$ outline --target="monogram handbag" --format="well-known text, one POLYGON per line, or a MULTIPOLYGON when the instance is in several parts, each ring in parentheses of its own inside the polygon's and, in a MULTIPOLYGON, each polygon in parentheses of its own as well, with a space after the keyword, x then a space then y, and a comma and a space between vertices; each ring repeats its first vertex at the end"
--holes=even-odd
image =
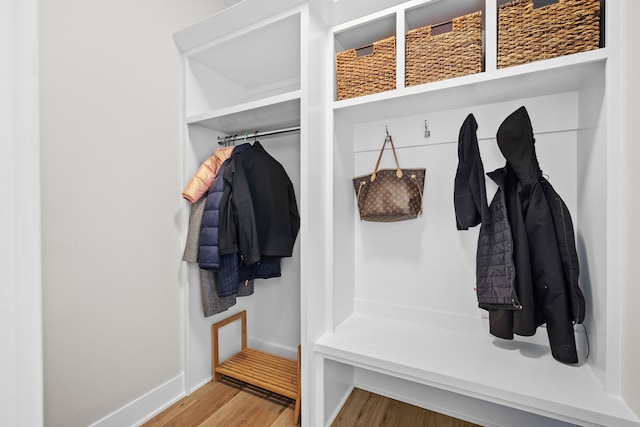
POLYGON ((373 173, 352 178, 361 220, 379 222, 392 222, 417 218, 423 211, 422 204, 424 184, 426 169, 400 169, 397 156, 391 136, 388 131, 376 163, 373 173), (391 144, 392 151, 395 159, 396 169, 378 169, 387 141, 391 144))

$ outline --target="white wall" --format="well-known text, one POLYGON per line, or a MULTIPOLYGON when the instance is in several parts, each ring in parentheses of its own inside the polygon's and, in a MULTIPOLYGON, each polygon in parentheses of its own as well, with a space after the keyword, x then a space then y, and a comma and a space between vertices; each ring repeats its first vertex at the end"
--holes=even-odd
POLYGON ((182 306, 180 285, 182 204, 181 194, 181 93, 179 56, 171 34, 225 7, 221 0, 108 1, 57 0, 40 2, 42 233, 44 344, 44 402, 45 422, 48 427, 87 426, 182 373, 182 306))
POLYGON ((625 125, 624 134, 625 144, 626 202, 625 211, 626 215, 625 282, 623 333, 622 389, 624 398, 635 413, 640 415, 640 352, 640 340, 638 340, 638 325, 640 325, 640 311, 638 307, 640 303, 640 265, 638 261, 638 242, 640 238, 640 224, 636 215, 640 210, 640 199, 638 188, 640 181, 640 141, 636 124, 640 113, 640 84, 637 77, 640 69, 640 48, 637 43, 640 38, 640 29, 634 19, 640 12, 640 2, 633 0, 626 0, 624 4, 625 9, 624 38, 624 90, 626 95, 625 104, 625 125))
POLYGON ((42 392, 42 342, 41 307, 39 150, 38 133, 37 0, 1 0, 0 6, 0 299, 0 424, 4 426, 37 427, 43 425, 42 392))

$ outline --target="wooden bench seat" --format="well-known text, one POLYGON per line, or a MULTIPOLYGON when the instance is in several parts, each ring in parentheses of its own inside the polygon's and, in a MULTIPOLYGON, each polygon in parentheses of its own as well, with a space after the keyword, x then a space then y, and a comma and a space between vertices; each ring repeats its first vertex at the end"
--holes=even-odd
POLYGON ((300 346, 298 346, 297 361, 289 359, 247 347, 246 318, 246 310, 212 325, 213 363, 213 381, 219 381, 224 375, 272 392, 295 400, 294 417, 294 423, 298 423, 300 411, 300 346), (218 329, 237 320, 242 320, 242 350, 222 363, 219 362, 219 356, 218 329))

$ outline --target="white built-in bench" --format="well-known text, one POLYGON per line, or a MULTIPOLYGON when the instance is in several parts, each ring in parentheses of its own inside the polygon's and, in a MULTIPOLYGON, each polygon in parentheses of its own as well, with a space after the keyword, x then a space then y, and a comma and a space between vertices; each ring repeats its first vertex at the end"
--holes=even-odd
POLYGON ((325 358, 349 365, 500 405, 579 425, 628 426, 640 426, 640 420, 620 397, 608 394, 588 363, 566 365, 553 360, 548 345, 500 340, 485 334, 464 332, 434 327, 416 322, 384 318, 370 314, 354 313, 338 326, 333 333, 327 333, 315 342, 315 352, 325 358))

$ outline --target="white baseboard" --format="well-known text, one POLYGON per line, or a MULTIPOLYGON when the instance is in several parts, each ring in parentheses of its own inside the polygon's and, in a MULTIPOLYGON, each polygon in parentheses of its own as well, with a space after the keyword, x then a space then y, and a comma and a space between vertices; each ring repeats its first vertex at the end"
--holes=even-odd
POLYGON ((292 360, 297 360, 297 349, 283 346, 276 344, 260 339, 252 337, 248 337, 248 346, 257 350, 259 350, 283 357, 292 360))
POLYGON ((177 376, 129 403, 114 412, 91 425, 90 427, 115 427, 138 426, 145 422, 180 399, 185 396, 184 385, 184 375, 181 374, 177 376))
MULTIPOLYGON (((173 404, 186 395, 184 379, 184 374, 181 374, 168 381, 136 399, 110 414, 90 425, 89 427, 134 427, 142 424, 173 404)), ((262 340, 250 339, 250 344, 255 345, 256 348, 294 360, 297 358, 297 350, 273 344, 262 340)), ((188 393, 192 393, 211 381, 213 377, 209 376, 189 388, 188 393)))
POLYGON ((187 395, 190 395, 204 386, 209 383, 213 381, 213 376, 208 376, 200 382, 189 388, 187 395))

